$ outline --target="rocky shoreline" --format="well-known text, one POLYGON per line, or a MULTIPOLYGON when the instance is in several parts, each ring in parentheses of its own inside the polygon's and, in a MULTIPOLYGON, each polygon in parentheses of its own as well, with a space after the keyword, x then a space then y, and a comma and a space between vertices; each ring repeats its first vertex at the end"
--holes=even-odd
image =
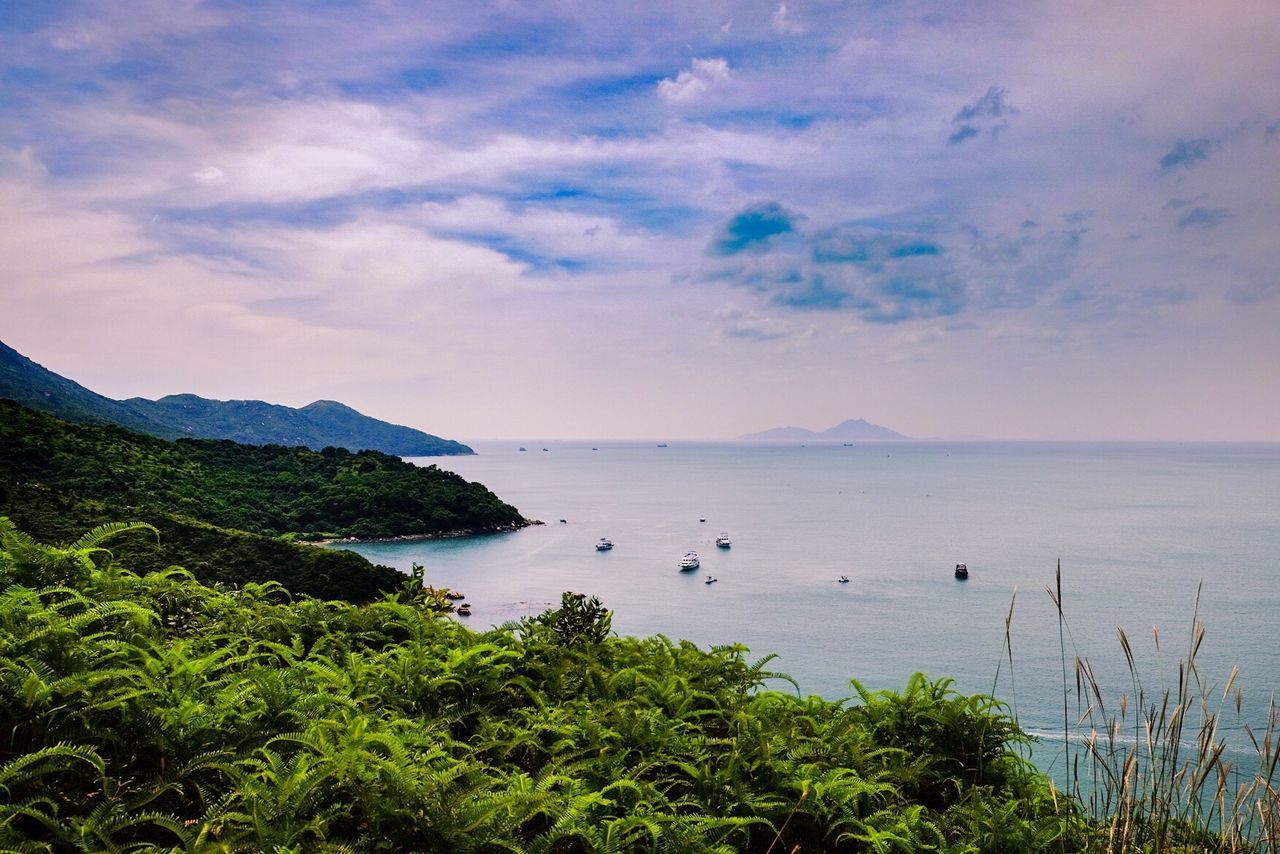
POLYGON ((309 540, 298 540, 299 543, 319 546, 335 544, 347 544, 401 542, 455 538, 512 532, 528 527, 546 524, 540 520, 522 519, 520 522, 483 529, 462 529, 443 532, 416 534, 408 534, 391 537, 368 538, 350 537, 309 540))

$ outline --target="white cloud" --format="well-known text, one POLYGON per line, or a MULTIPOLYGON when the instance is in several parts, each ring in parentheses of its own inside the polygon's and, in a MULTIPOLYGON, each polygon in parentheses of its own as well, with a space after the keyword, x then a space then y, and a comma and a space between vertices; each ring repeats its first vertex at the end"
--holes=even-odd
POLYGON ((207 165, 191 173, 190 177, 198 184, 209 187, 216 186, 220 186, 226 183, 227 179, 223 171, 215 166, 207 165))
POLYGON ((808 30, 804 25, 793 20, 790 16, 790 11, 786 3, 781 3, 771 17, 771 24, 774 30, 785 35, 802 35, 808 30))
POLYGON ((793 331, 793 323, 775 315, 767 314, 735 305, 729 305, 716 310, 713 315, 713 319, 719 326, 721 335, 725 337, 758 341, 769 341, 789 338, 793 331))
POLYGON ((728 82, 731 77, 731 70, 726 60, 719 58, 706 59, 694 58, 690 69, 682 71, 673 79, 669 78, 661 80, 657 87, 658 94, 669 103, 678 104, 690 103, 699 99, 712 90, 728 82))

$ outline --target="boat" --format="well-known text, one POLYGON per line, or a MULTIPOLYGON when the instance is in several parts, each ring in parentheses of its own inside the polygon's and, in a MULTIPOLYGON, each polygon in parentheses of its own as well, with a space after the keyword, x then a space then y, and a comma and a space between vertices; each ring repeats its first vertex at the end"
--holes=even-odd
POLYGON ((969 573, 966 564, 960 563, 955 565, 954 575, 958 579, 968 579, 969 573))
POLYGON ((523 447, 519 447, 518 450, 520 452, 527 452, 527 448, 523 447))
POLYGON ((704 517, 700 517, 699 520, 700 523, 704 523, 706 522, 706 518, 704 517))
POLYGON ((731 540, 727 533, 722 532, 717 537, 715 541, 715 545, 720 548, 727 549, 731 547, 731 540))
POLYGON ((465 594, 460 591, 448 590, 443 594, 444 598, 452 601, 465 599, 465 594))
POLYGON ((680 571, 694 570, 700 567, 700 561, 696 552, 690 551, 685 554, 679 564, 680 571))
POLYGON ((665 443, 658 443, 655 447, 662 448, 666 448, 669 446, 665 443))
POLYGON ((841 575, 838 580, 838 583, 847 583, 851 580, 846 576, 841 575))
POLYGON ((709 585, 718 581, 718 579, 708 575, 703 583, 709 585))
POLYGON ((612 549, 615 545, 607 538, 602 538, 596 543, 595 548, 598 551, 607 551, 612 549))
POLYGON ((470 616, 471 612, 470 604, 464 603, 457 607, 456 611, 457 615, 462 616, 470 616))

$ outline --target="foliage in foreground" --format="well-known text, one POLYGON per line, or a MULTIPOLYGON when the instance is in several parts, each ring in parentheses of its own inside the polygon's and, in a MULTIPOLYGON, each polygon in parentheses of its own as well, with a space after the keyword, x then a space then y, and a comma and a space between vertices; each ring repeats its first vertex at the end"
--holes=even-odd
POLYGON ((365 607, 289 596, 275 584, 211 590, 179 568, 140 577, 115 565, 102 542, 132 526, 107 526, 63 548, 38 545, 0 518, 0 845, 17 850, 374 850, 582 852, 625 851, 1080 851, 1090 828, 1018 754, 1019 732, 995 700, 954 694, 948 683, 914 676, 903 693, 865 691, 850 705, 764 689, 770 675, 738 646, 702 650, 684 641, 608 637, 608 615, 597 601, 567 593, 561 610, 498 629, 476 633, 443 616, 432 591, 413 586, 365 607))

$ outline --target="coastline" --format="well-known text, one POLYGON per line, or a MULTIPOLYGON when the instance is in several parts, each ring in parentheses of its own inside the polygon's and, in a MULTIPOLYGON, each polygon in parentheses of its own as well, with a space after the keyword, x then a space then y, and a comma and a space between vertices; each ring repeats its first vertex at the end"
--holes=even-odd
POLYGON ((521 522, 480 529, 460 529, 451 531, 368 538, 352 537, 318 539, 312 540, 295 540, 298 544, 321 546, 336 544, 357 544, 418 541, 457 538, 494 534, 509 533, 528 527, 544 525, 544 521, 538 520, 522 519, 521 522))

